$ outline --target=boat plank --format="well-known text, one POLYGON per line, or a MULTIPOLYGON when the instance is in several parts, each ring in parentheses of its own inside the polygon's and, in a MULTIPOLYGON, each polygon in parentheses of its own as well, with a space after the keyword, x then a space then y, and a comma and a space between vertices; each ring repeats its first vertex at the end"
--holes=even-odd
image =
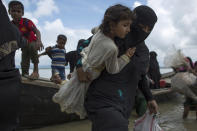
POLYGON ((40 79, 32 80, 25 77, 22 77, 22 83, 24 84, 28 84, 38 86, 46 87, 50 87, 59 89, 60 87, 60 85, 56 84, 55 83, 50 81, 51 80, 44 78, 46 79, 40 79))

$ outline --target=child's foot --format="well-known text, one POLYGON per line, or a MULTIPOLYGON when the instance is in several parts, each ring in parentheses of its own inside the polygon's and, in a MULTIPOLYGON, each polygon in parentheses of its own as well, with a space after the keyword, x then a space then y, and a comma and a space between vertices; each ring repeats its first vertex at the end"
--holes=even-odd
POLYGON ((59 84, 61 84, 62 81, 60 76, 58 75, 60 74, 57 74, 53 75, 52 79, 54 83, 59 84))
POLYGON ((33 72, 30 76, 29 78, 34 80, 39 78, 39 76, 38 72, 33 72))
POLYGON ((62 82, 62 80, 60 79, 56 79, 53 81, 57 84, 61 84, 62 82))

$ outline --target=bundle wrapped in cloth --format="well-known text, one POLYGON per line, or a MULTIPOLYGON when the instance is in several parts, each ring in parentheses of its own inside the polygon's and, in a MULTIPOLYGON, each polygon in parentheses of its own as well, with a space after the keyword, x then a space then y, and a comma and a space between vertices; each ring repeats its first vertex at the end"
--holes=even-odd
POLYGON ((171 86, 173 90, 182 94, 188 97, 193 99, 193 100, 197 101, 197 77, 191 73, 187 72, 180 72, 178 73, 174 76, 173 77, 171 80, 171 86))
POLYGON ((184 66, 188 66, 189 62, 188 64, 186 60, 185 58, 186 58, 183 53, 182 53, 180 49, 178 50, 174 47, 169 51, 168 51, 166 56, 164 58, 164 63, 166 67, 173 68, 178 68, 184 66))
MULTIPOLYGON (((175 70, 177 71, 175 75, 175 76, 172 77, 171 82, 171 86, 173 90, 188 97, 193 99, 193 100, 197 101, 197 78, 194 74, 187 71, 188 72, 179 72, 179 70, 175 70)), ((175 48, 169 53, 168 53, 164 59, 164 63, 167 67, 171 67, 175 69, 181 69, 179 68, 183 67, 187 69, 191 68, 190 65, 185 56, 181 51, 182 50, 176 50, 175 48)))

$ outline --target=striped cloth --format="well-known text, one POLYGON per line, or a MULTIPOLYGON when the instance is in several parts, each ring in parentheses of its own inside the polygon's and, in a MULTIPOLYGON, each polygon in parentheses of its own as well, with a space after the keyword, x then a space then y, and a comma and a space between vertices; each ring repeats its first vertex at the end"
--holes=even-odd
POLYGON ((53 48, 52 48, 51 52, 52 62, 51 67, 54 68, 65 68, 66 61, 65 57, 66 51, 65 49, 53 48))

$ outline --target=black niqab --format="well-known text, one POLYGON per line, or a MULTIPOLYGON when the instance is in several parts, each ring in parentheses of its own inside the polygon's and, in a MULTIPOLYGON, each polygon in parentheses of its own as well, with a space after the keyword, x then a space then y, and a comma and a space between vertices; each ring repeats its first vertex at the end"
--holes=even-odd
POLYGON ((0 24, 0 45, 4 44, 5 43, 10 41, 17 40, 17 36, 15 32, 15 30, 13 30, 13 26, 9 18, 5 7, 2 2, 1 0, 0 2, 0 19, 1 17, 0 24))
MULTIPOLYGON (((124 39, 116 38, 115 41, 117 44, 119 48, 119 55, 122 55, 128 48, 135 47, 136 45, 141 43, 148 37, 152 30, 154 26, 157 21, 157 17, 155 13, 151 8, 147 6, 142 5, 137 7, 133 11, 135 15, 135 17, 131 26, 130 32, 127 35, 124 39), (150 32, 148 33, 144 32, 139 25, 140 24, 142 24, 150 27, 150 32)), ((137 55, 136 53, 135 55, 137 55)))
POLYGON ((136 15, 136 20, 135 18, 136 23, 141 23, 141 24, 149 26, 152 30, 154 26, 157 21, 157 17, 155 13, 152 8, 149 7, 144 5, 142 5, 137 7, 136 7, 133 12, 134 12, 135 15, 136 13, 135 17, 136 15))
POLYGON ((150 61, 148 74, 149 76, 155 83, 153 86, 151 83, 151 88, 155 89, 153 88, 159 88, 160 86, 159 82, 161 77, 160 71, 159 64, 157 60, 157 53, 153 51, 151 51, 150 54, 150 61))

